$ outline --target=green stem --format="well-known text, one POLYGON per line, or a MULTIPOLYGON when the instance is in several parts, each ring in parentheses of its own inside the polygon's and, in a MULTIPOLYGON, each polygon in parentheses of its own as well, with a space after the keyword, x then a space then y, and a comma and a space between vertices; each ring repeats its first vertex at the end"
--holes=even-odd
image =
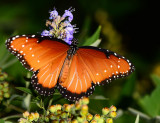
POLYGON ((139 115, 139 117, 147 121, 152 120, 150 119, 152 118, 147 115, 139 111, 132 108, 128 108, 128 111, 132 114, 136 116, 137 116, 138 113, 139 115))
POLYGON ((22 114, 16 114, 18 115, 13 115, 2 118, 3 120, 7 120, 13 118, 18 118, 22 117, 22 114))
POLYGON ((18 112, 21 112, 22 113, 26 111, 22 109, 15 106, 11 104, 2 103, 4 104, 2 105, 4 105, 8 108, 12 109, 18 112))

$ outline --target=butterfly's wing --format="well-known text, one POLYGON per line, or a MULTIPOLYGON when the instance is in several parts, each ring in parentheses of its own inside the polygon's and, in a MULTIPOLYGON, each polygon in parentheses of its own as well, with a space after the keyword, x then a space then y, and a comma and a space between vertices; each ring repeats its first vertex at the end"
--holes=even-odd
POLYGON ((134 71, 134 67, 130 61, 122 56, 108 50, 98 48, 89 46, 85 47, 79 47, 79 48, 74 56, 73 56, 72 60, 66 60, 63 66, 60 77, 59 78, 59 85, 58 87, 60 91, 63 96, 70 100, 77 100, 82 97, 91 95, 93 93, 95 85, 99 85, 104 84, 110 82, 115 79, 123 77, 128 75, 132 72, 134 71))
POLYGON ((83 62, 79 56, 77 55, 79 54, 75 54, 72 59, 66 59, 62 68, 59 78, 58 86, 57 87, 62 95, 66 98, 72 101, 78 100, 80 98, 87 95, 89 96, 94 90, 94 85, 88 71, 87 70, 83 62))
POLYGON ((35 89, 42 95, 49 95, 53 93, 54 92, 54 88, 57 83, 57 80, 62 66, 65 59, 67 55, 67 50, 69 49, 69 45, 66 43, 60 40, 55 39, 48 37, 44 37, 33 35, 23 35, 21 36, 16 36, 12 37, 6 41, 6 45, 10 52, 18 58, 24 67, 31 71, 35 72, 34 73, 32 77, 32 84, 35 89))

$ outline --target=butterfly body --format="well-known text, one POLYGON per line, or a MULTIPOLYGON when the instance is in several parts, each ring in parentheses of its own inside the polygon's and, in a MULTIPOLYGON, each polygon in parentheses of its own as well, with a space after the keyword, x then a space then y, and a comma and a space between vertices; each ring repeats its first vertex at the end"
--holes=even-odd
POLYGON ((54 89, 57 88, 63 96, 69 100, 74 101, 78 100, 84 96, 88 96, 92 94, 94 90, 96 85, 102 85, 110 82, 115 79, 123 77, 128 75, 134 71, 134 66, 129 60, 118 54, 108 50, 90 46, 77 47, 77 41, 74 40, 70 46, 68 44, 61 40, 46 36, 30 35, 23 35, 21 36, 16 36, 12 37, 6 41, 6 45, 9 50, 13 55, 17 56, 20 61, 24 67, 33 72, 33 74, 31 82, 33 86, 38 92, 40 94, 46 96, 52 95, 54 93, 54 89))

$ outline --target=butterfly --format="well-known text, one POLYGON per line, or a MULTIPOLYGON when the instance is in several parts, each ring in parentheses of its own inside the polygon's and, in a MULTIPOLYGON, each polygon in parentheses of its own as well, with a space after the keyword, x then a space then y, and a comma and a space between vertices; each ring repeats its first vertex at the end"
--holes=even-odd
POLYGON ((77 47, 77 41, 73 41, 71 45, 68 44, 62 40, 47 36, 35 35, 19 35, 9 38, 6 42, 6 46, 9 51, 18 58, 24 67, 33 73, 31 80, 32 85, 39 94, 44 96, 48 96, 53 95, 56 87, 64 97, 71 101, 76 101, 83 97, 87 97, 91 95, 95 89, 95 85, 103 85, 110 82, 115 79, 120 78, 127 76, 135 70, 134 66, 129 60, 122 56, 114 52, 108 50, 95 47, 91 46, 85 46, 77 47))

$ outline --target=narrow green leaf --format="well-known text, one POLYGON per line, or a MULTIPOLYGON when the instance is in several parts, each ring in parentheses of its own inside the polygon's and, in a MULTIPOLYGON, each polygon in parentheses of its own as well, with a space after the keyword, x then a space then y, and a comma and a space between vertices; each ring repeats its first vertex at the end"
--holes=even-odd
POLYGON ((82 45, 83 46, 87 46, 91 45, 99 39, 101 28, 101 26, 99 26, 94 34, 85 41, 82 45))
POLYGON ((26 93, 33 95, 31 90, 27 88, 23 87, 17 87, 15 88, 26 93))
POLYGON ((99 100, 109 100, 109 99, 101 95, 92 95, 91 97, 90 95, 90 99, 99 100))
POLYGON ((31 94, 27 94, 27 95, 23 100, 23 104, 22 104, 25 109, 26 107, 27 111, 29 111, 31 98, 31 94))
POLYGON ((91 46, 95 46, 95 47, 99 46, 100 42, 101 44, 101 39, 97 39, 95 42, 90 45, 91 46))
POLYGON ((135 121, 135 123, 139 123, 139 115, 138 113, 135 121))

